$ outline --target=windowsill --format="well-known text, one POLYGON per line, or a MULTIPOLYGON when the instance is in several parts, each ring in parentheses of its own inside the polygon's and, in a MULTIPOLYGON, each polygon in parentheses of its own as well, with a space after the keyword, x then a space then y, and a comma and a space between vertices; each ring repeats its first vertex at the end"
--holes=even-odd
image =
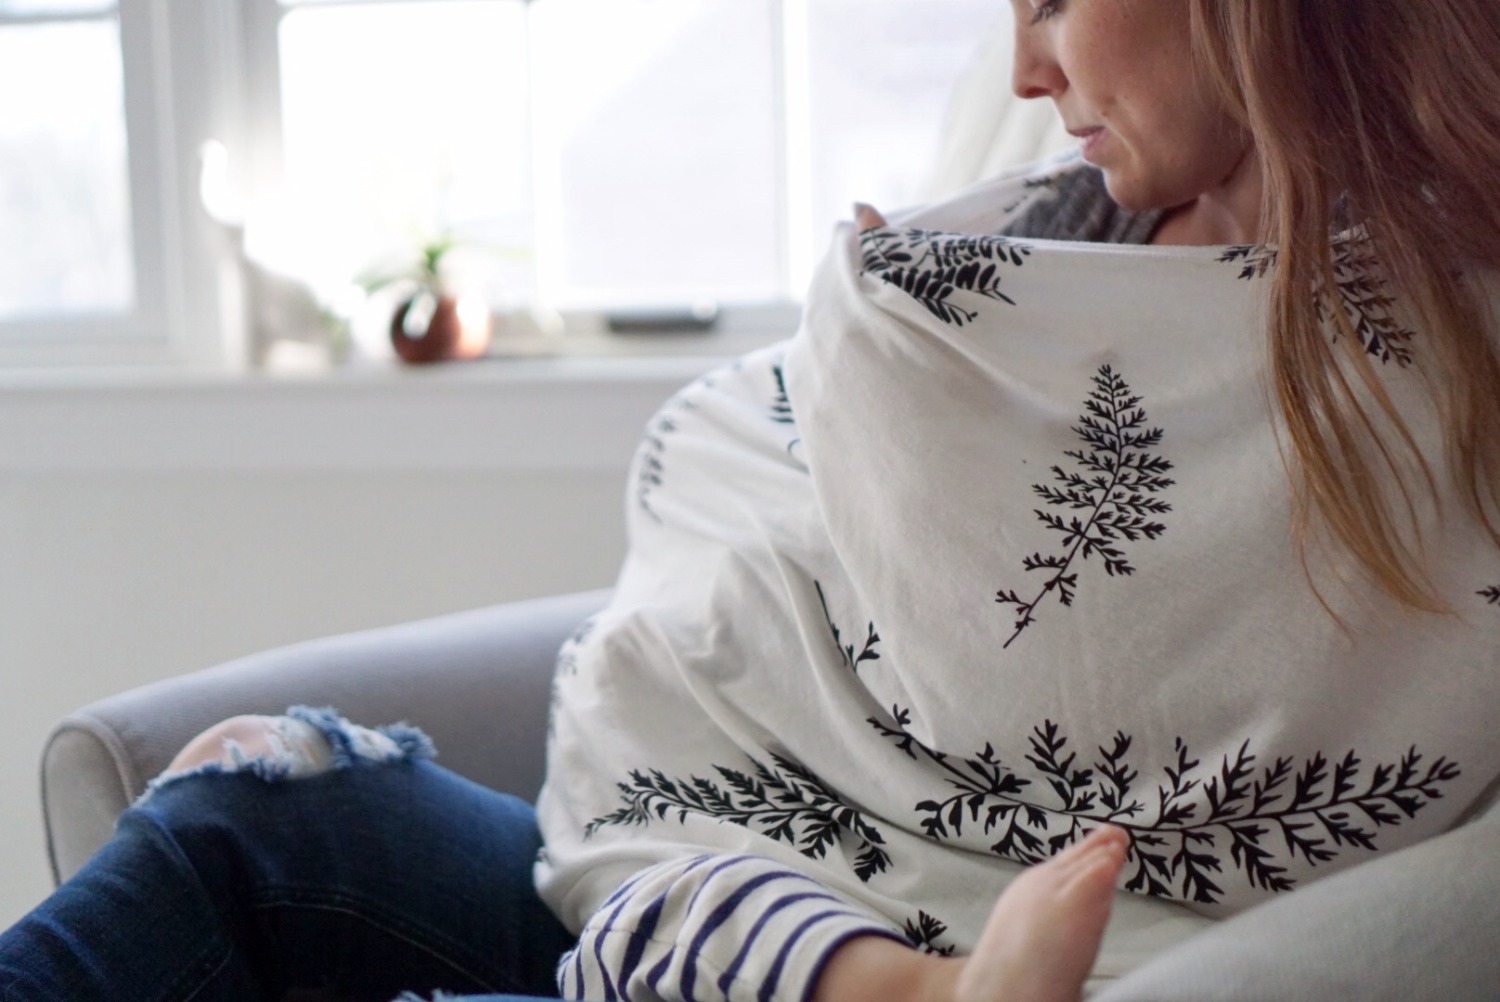
POLYGON ((237 373, 160 368, 116 369, 0 370, 0 424, 15 431, 0 438, 0 472, 56 473, 209 471, 231 473, 292 471, 338 473, 384 470, 624 471, 647 420, 666 398, 702 373, 775 337, 707 334, 609 338, 620 348, 615 354, 573 352, 533 357, 490 357, 476 361, 417 367, 369 361, 311 371, 237 373))

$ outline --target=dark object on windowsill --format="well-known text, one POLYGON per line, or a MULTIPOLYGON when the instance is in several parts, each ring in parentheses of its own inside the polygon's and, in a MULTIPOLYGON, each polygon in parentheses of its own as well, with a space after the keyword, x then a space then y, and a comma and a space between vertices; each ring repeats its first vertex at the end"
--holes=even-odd
POLYGON ((708 333, 715 327, 719 316, 718 305, 713 303, 701 303, 688 307, 615 311, 606 315, 607 328, 611 333, 626 334, 655 334, 708 333))
POLYGON ((470 297, 458 298, 423 286, 399 306, 392 318, 390 332, 393 348, 400 359, 409 364, 424 364, 445 361, 474 359, 482 356, 489 344, 492 322, 488 308, 478 299, 470 297))

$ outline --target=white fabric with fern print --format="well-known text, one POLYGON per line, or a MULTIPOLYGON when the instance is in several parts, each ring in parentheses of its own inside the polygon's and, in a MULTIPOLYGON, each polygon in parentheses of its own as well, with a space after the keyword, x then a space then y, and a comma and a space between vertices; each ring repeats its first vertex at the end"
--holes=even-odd
MULTIPOLYGON (((1446 521, 1420 511, 1433 580, 1455 616, 1407 615, 1358 585, 1316 578, 1346 630, 1319 604, 1293 545, 1287 483, 1264 386, 1264 249, 1124 247, 993 237, 1052 193, 1062 165, 997 181, 863 235, 843 228, 813 287, 799 335, 689 386, 654 419, 636 462, 629 499, 631 550, 612 604, 565 647, 556 685, 549 777, 538 807, 547 847, 537 873, 544 898, 584 938, 561 978, 569 997, 801 999, 832 945, 861 930, 901 936, 923 950, 968 951, 995 899, 1021 866, 1048 857, 1103 821, 1126 828, 1132 844, 1096 976, 1110 978, 1215 919, 1459 824, 1499 774, 1500 555, 1452 504, 1446 521), (799 921, 767 919, 766 896, 801 875, 840 904, 810 899, 799 921), (703 861, 739 861, 707 883, 703 861), (698 963, 720 976, 683 978, 698 963)), ((1402 327, 1351 239, 1340 292, 1387 387, 1421 436, 1432 432, 1417 380, 1422 338, 1402 327)))

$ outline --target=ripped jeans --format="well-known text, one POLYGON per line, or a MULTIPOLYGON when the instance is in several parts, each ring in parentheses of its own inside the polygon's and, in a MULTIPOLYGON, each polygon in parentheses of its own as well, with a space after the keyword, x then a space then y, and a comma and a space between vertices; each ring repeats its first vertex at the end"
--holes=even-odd
POLYGON ((301 990, 323 993, 304 997, 377 1002, 447 993, 485 997, 555 996, 554 967, 574 939, 536 896, 530 873, 540 843, 533 812, 524 801, 477 785, 426 761, 426 738, 408 729, 366 733, 320 711, 301 711, 328 735, 332 754, 316 769, 295 758, 207 768, 161 782, 118 820, 114 837, 74 877, 0 938, 0 999, 10 1002, 73 1002, 89 998, 117 1002, 270 1002, 301 990))

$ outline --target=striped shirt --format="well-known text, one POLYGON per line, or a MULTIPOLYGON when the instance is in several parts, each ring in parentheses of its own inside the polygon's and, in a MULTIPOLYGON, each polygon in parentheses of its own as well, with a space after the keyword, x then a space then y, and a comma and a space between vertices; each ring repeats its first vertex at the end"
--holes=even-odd
POLYGON ((657 865, 636 875, 604 902, 585 930, 578 947, 562 960, 558 971, 560 991, 568 999, 623 1000, 675 999, 690 1000, 806 998, 814 976, 834 950, 852 937, 874 934, 905 942, 903 937, 805 875, 759 857, 746 855, 702 855, 657 865))

